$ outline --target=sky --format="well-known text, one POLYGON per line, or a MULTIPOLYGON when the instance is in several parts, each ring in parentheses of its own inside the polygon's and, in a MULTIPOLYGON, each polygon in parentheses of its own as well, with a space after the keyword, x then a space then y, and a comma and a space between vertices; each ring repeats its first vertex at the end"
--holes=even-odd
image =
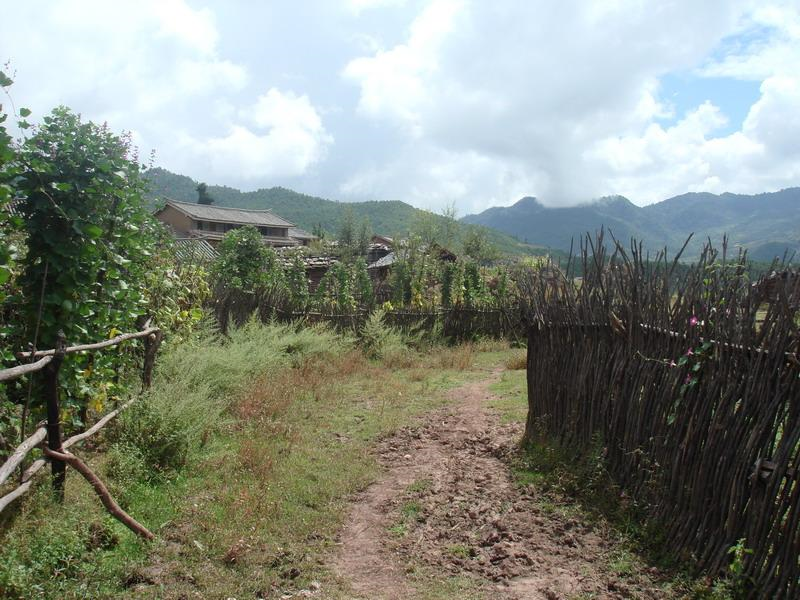
POLYGON ((572 205, 619 193, 640 206, 690 191, 757 193, 800 185, 800 0, 277 0, 260 2, 240 0, 29 0, 6 4, 0 24, 0 62, 9 61, 14 104, 32 108, 34 121, 62 104, 119 132, 130 131, 143 157, 155 149, 155 164, 201 181, 248 190, 278 186, 342 201, 399 199, 437 212, 453 205, 460 216, 534 195, 548 206, 572 205))

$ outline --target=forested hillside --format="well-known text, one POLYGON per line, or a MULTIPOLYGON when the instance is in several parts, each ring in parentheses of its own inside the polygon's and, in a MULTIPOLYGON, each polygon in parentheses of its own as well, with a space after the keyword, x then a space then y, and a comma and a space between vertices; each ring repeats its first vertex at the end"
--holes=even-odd
MULTIPOLYGON (((307 195, 280 187, 244 192, 229 187, 209 185, 208 192, 217 205, 253 209, 268 209, 309 231, 321 225, 328 233, 335 233, 348 208, 359 218, 367 217, 374 232, 391 236, 403 236, 421 220, 439 221, 445 217, 421 210, 401 201, 376 201, 344 203, 307 195)), ((194 203, 197 199, 197 182, 186 176, 175 174, 160 168, 152 168, 146 175, 150 185, 150 198, 154 204, 166 198, 194 203)), ((517 255, 540 255, 547 252, 547 248, 540 245, 523 243, 506 234, 487 227, 485 234, 501 253, 517 255)), ((461 240, 468 230, 464 224, 456 223, 455 239, 461 240)))

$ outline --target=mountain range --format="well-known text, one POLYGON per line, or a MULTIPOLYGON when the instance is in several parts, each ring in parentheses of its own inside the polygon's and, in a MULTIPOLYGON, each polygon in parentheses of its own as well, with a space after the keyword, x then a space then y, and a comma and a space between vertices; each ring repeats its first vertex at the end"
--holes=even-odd
MULTIPOLYGON (((483 226, 489 240, 503 253, 518 255, 562 254, 570 249, 571 243, 587 233, 591 234, 603 227, 624 243, 633 238, 643 241, 652 252, 666 247, 672 252, 678 251, 690 234, 694 234, 684 257, 693 258, 708 237, 718 246, 724 234, 728 234, 731 246, 744 246, 752 259, 767 262, 787 251, 800 253, 800 187, 794 187, 775 192, 752 195, 730 194, 688 193, 640 208, 623 196, 612 196, 576 206, 557 208, 546 207, 534 197, 525 197, 509 207, 495 207, 461 218, 456 237, 461 239, 470 225, 483 226)), ((404 235, 422 218, 438 220, 444 217, 420 210, 402 201, 376 201, 345 203, 303 194, 279 187, 243 192, 230 187, 209 185, 208 191, 218 205, 255 209, 269 209, 309 231, 319 224, 330 233, 336 231, 348 208, 358 218, 368 218, 374 232, 386 235, 404 235)), ((155 167, 146 173, 153 203, 164 198, 192 202, 197 200, 197 180, 155 167)))
POLYGON ((777 256, 782 257, 785 251, 792 253, 800 251, 800 188, 794 187, 775 192, 752 195, 731 194, 688 193, 640 208, 623 196, 606 197, 587 204, 561 208, 547 208, 535 198, 525 197, 510 207, 494 207, 477 214, 464 217, 463 222, 482 225, 546 247, 568 250, 572 240, 603 227, 625 244, 632 238, 643 241, 650 250, 657 250, 666 246, 673 252, 679 249, 690 234, 695 234, 687 249, 686 258, 694 257, 708 237, 718 246, 726 233, 731 245, 745 247, 753 260, 770 261, 777 256))

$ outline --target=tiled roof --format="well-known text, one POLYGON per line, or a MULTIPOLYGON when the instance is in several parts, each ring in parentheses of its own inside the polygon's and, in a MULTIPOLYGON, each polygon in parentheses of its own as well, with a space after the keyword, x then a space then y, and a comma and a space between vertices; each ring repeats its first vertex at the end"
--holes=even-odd
POLYGON ((288 233, 289 237, 290 237, 302 240, 307 239, 313 240, 318 238, 314 235, 300 228, 296 227, 290 228, 288 233))
POLYGON ((368 269, 372 269, 386 267, 390 266, 396 262, 396 257, 394 252, 391 252, 368 266, 368 269))
POLYGON ((189 261, 198 259, 214 261, 219 255, 217 251, 205 240, 200 238, 179 238, 175 240, 176 246, 176 253, 179 259, 189 261))
POLYGON ((253 210, 183 202, 167 199, 166 204, 195 219, 199 220, 257 226, 267 226, 291 228, 295 225, 267 210, 253 210))
POLYGON ((306 269, 327 268, 339 262, 338 257, 331 255, 315 255, 297 254, 297 248, 278 248, 277 251, 281 262, 285 267, 289 267, 293 262, 297 255, 303 263, 306 269))

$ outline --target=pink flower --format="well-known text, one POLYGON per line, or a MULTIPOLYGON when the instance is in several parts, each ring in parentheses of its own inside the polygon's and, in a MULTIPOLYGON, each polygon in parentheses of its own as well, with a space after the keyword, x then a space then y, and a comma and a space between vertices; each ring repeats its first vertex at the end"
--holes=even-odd
POLYGON ((690 356, 694 355, 693 349, 691 348, 690 348, 686 351, 685 356, 690 356))
POLYGON ((699 319, 695 316, 692 316, 689 320, 689 325, 693 327, 697 325, 699 323, 699 319))
POLYGON ((677 365, 675 361, 673 359, 669 364, 670 367, 676 367, 677 365))

